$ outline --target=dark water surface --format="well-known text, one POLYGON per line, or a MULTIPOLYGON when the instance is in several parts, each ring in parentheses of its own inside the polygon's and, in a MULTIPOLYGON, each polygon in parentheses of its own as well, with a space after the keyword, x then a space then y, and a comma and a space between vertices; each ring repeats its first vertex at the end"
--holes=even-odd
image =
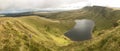
POLYGON ((72 29, 65 33, 65 36, 69 38, 74 41, 79 41, 88 40, 92 38, 92 32, 95 24, 94 21, 86 19, 81 19, 83 20, 75 20, 76 24, 72 29))

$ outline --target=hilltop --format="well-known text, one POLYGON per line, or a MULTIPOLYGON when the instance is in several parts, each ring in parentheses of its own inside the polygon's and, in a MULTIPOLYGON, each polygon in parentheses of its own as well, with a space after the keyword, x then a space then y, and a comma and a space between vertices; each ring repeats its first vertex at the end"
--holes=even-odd
POLYGON ((68 11, 55 13, 42 13, 35 15, 24 16, 14 17, 0 17, 0 51, 119 51, 120 49, 119 42, 120 44, 120 14, 120 10, 114 10, 110 8, 97 6, 93 6, 93 7, 88 6, 84 8, 79 10, 68 11), (75 24, 74 20, 76 20, 77 19, 90 19, 95 21, 96 25, 96 27, 95 27, 92 35, 92 39, 84 41, 73 41, 68 38, 64 36, 64 33, 71 29, 75 24))
POLYGON ((67 11, 63 12, 54 13, 47 15, 43 15, 46 17, 52 19, 64 20, 68 20, 83 19, 90 19, 95 21, 96 25, 96 29, 98 30, 109 29, 109 28, 117 26, 116 21, 120 19, 120 10, 115 10, 111 8, 104 7, 98 6, 87 6, 83 8, 78 10, 67 11))

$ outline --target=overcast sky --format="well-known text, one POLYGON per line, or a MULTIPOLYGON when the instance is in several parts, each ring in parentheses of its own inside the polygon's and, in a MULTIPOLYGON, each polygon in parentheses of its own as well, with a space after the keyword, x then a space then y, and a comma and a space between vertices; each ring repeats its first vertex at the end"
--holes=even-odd
POLYGON ((42 9, 45 8, 43 9, 49 8, 51 8, 54 9, 52 8, 56 9, 54 8, 59 9, 74 9, 81 8, 85 6, 97 5, 101 6, 114 7, 119 7, 120 9, 120 0, 0 0, 0 9, 3 10, 8 10, 13 9, 11 10, 18 9, 42 9))

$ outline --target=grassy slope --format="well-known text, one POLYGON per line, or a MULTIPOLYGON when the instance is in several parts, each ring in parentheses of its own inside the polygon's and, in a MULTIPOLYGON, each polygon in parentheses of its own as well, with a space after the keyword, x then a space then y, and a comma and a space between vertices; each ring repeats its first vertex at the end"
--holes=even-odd
POLYGON ((64 51, 119 51, 120 49, 120 20, 119 22, 119 26, 116 27, 110 30, 100 31, 98 33, 98 31, 94 33, 93 37, 94 38, 88 41, 78 42, 74 42, 74 43, 64 47, 59 48, 63 50, 64 48, 64 51))
MULTIPOLYGON (((0 39, 0 51, 97 51, 95 50, 100 51, 119 51, 120 47, 119 45, 120 41, 119 42, 120 34, 119 36, 120 32, 120 25, 114 28, 110 30, 98 31, 93 34, 93 39, 85 41, 79 42, 73 42, 66 38, 63 34, 73 26, 73 21, 64 21, 52 20, 40 17, 34 16, 29 16, 27 17, 23 17, 13 18, 9 17, 8 19, 8 17, 0 18, 0 36, 1 34, 0 39), (71 23, 72 25, 70 25, 71 23)), ((120 24, 120 20, 119 23, 120 24)))
POLYGON ((66 46, 72 42, 68 40, 70 39, 65 38, 63 34, 69 29, 73 26, 71 25, 72 26, 65 25, 70 23, 67 22, 66 24, 66 22, 54 21, 48 19, 35 16, 29 16, 31 17, 27 17, 13 18, 0 18, 0 36, 1 34, 0 39, 0 51, 41 51, 39 50, 44 51, 55 50, 59 47, 64 46, 66 46))
POLYGON ((46 17, 53 19, 67 20, 71 19, 75 20, 73 19, 91 19, 95 21, 96 25, 96 29, 101 30, 108 29, 114 26, 116 26, 116 23, 115 23, 119 18, 120 20, 120 10, 115 10, 110 8, 98 6, 92 6, 94 7, 87 6, 89 7, 86 7, 82 9, 78 10, 68 11, 56 13, 50 14, 52 15, 47 15, 46 17))
MULTIPOLYGON (((105 8, 104 8, 99 9, 99 6, 98 8, 94 7, 94 9, 90 7, 86 8, 85 7, 85 11, 74 11, 66 12, 56 13, 53 15, 49 16, 53 19, 48 19, 36 16, 17 17, 16 18, 8 17, 1 17, 0 20, 0 51, 119 51, 120 49, 120 40, 119 42, 120 34, 120 25, 118 26, 116 28, 116 26, 114 27, 114 24, 116 25, 116 21, 119 19, 120 19, 120 11, 118 10, 113 10, 105 8), (96 21, 97 28, 101 29, 104 31, 95 31, 93 34, 93 39, 85 41, 79 42, 73 42, 66 38, 63 34, 68 30, 74 25, 74 22, 70 19, 83 19, 81 18, 86 18, 91 19, 96 21), (113 28, 108 30, 103 30, 108 28, 112 27, 113 27, 113 28), (55 19, 59 19, 57 20, 55 20, 55 19)), ((118 23, 120 24, 120 22, 120 21, 118 23)))

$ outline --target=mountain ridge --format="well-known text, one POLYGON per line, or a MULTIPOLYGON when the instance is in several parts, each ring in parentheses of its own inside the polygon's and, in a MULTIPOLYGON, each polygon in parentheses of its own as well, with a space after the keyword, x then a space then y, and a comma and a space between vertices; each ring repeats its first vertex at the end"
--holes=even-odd
POLYGON ((43 15, 43 17, 39 15, 40 16, 36 16, 34 15, 30 16, 12 17, 0 17, 0 51, 118 51, 120 50, 119 45, 120 39, 120 13, 119 15, 120 11, 118 10, 112 10, 108 8, 105 7, 105 8, 88 7, 88 8, 82 10, 59 12, 61 13, 50 13, 48 16, 47 14, 43 15), (90 19, 94 21, 95 21, 96 25, 96 27, 95 27, 92 35, 92 39, 83 41, 73 41, 68 38, 64 36, 64 33, 71 29, 75 24, 74 20, 76 20, 77 19, 90 19), (105 13, 102 13, 103 12, 105 13), (97 30, 98 29, 100 30, 97 30))
POLYGON ((95 21, 96 25, 96 27, 100 27, 96 29, 100 30, 107 29, 108 29, 112 27, 117 26, 116 21, 120 19, 120 15, 118 14, 120 14, 120 10, 114 10, 111 8, 104 7, 98 6, 94 6, 90 7, 92 6, 86 6, 88 7, 84 7, 83 9, 71 11, 61 12, 55 13, 48 15, 44 16, 51 19, 65 20, 69 20, 82 19, 90 19, 94 21, 95 21), (107 22, 107 26, 106 24, 107 22))

